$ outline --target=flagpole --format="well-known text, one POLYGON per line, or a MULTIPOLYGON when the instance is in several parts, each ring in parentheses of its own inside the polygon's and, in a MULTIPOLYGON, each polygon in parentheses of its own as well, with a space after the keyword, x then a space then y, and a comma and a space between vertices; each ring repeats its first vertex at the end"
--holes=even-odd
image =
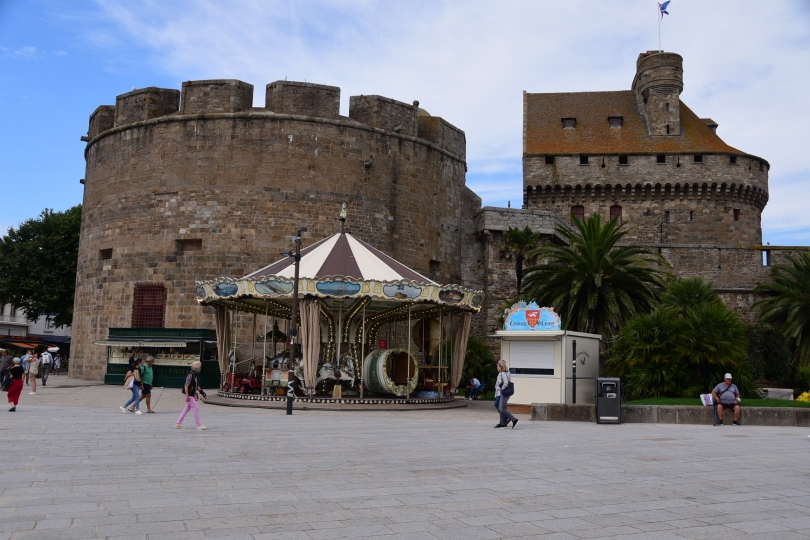
POLYGON ((661 10, 661 4, 658 4, 657 14, 658 24, 659 49, 659 52, 662 52, 661 39, 661 21, 662 17, 661 10))

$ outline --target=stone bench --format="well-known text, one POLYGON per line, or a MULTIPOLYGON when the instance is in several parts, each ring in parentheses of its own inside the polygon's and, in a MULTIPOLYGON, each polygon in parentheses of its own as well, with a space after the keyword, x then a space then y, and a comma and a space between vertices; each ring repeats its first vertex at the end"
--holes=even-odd
MULTIPOLYGON (((636 405, 622 405, 622 423, 698 424, 713 425, 713 412, 711 407, 696 406, 636 405)), ((741 423, 745 425, 810 427, 810 408, 773 407, 750 407, 742 406, 741 423)), ((595 422, 596 414, 595 404, 531 404, 531 420, 542 421, 570 421, 595 422)), ((726 409, 724 422, 730 425, 733 419, 733 411, 726 409)))

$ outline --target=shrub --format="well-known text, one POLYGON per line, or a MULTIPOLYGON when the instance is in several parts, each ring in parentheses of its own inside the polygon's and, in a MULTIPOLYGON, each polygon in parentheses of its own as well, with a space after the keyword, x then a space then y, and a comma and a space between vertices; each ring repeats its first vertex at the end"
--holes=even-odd
POLYGON ((753 324, 747 326, 746 331, 749 343, 747 357, 751 370, 751 376, 755 379, 760 381, 765 380, 776 383, 790 383, 793 371, 793 356, 789 348, 787 339, 777 330, 769 324, 753 324))
POLYGON ((663 296, 661 305, 650 314, 634 317, 621 330, 614 341, 606 366, 610 374, 623 378, 629 399, 640 399, 651 397, 695 397, 714 388, 723 378, 725 371, 733 372, 734 381, 743 397, 757 398, 755 385, 746 360, 747 345, 746 328, 736 314, 722 303, 709 284, 697 278, 673 282, 663 296))

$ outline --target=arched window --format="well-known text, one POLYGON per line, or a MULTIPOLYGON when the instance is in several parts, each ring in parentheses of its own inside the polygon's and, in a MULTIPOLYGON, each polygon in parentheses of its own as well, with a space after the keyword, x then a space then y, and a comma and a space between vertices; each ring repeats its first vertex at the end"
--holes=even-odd
POLYGON ((132 328, 163 328, 166 302, 166 292, 165 287, 162 283, 148 282, 134 284, 134 288, 132 318, 132 328))
POLYGON ((583 220, 584 220, 584 206, 580 205, 575 205, 571 207, 571 217, 573 218, 577 218, 583 220))
POLYGON ((620 224, 622 223, 622 207, 619 205, 612 205, 610 208, 610 220, 617 220, 617 223, 620 224))

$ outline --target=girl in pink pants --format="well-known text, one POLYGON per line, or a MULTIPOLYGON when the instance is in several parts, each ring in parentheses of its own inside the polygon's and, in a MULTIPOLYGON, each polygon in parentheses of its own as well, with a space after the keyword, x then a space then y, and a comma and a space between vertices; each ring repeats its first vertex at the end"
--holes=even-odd
POLYGON ((176 428, 181 429, 186 427, 182 425, 183 420, 190 410, 194 411, 195 422, 198 430, 205 430, 206 426, 201 423, 199 415, 199 409, 197 401, 201 394, 204 400, 207 397, 204 391, 199 388, 198 380, 198 376, 201 369, 201 362, 197 361, 192 364, 190 373, 187 376, 183 390, 185 397, 186 404, 177 421, 176 428))

